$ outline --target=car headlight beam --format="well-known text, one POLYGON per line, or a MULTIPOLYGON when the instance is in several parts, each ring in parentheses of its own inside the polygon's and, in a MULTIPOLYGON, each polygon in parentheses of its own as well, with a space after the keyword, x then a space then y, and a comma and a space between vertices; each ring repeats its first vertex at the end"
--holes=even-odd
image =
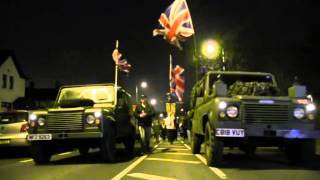
POLYGON ((94 116, 97 118, 100 118, 102 116, 102 112, 98 111, 96 112, 94 112, 94 116))
POLYGON ((307 112, 311 112, 316 110, 316 106, 313 104, 311 103, 306 105, 306 110, 307 112))
POLYGON ((45 118, 41 117, 38 119, 38 122, 39 126, 44 126, 45 124, 45 118))
POLYGON ((94 124, 95 120, 96 119, 94 115, 91 114, 86 117, 86 122, 89 124, 94 124))
POLYGON ((218 106, 219 106, 220 111, 221 110, 223 110, 227 107, 227 103, 223 101, 221 101, 218 106))
POLYGON ((234 106, 229 106, 228 108, 227 106, 226 113, 229 118, 236 118, 237 117, 239 112, 238 107, 234 106))
POLYGON ((299 108, 295 108, 293 112, 293 116, 298 119, 302 119, 305 115, 305 110, 303 108, 297 107, 299 108))
POLYGON ((37 119, 37 115, 36 114, 32 114, 30 115, 29 116, 29 120, 34 121, 37 119))

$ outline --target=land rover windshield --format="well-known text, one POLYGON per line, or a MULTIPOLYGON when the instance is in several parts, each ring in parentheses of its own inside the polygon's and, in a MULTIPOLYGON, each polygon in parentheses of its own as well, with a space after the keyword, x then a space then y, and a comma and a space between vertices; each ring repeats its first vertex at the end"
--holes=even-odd
POLYGON ((58 104, 63 101, 78 99, 80 100, 83 99, 92 100, 95 104, 100 103, 113 103, 114 101, 114 87, 112 86, 85 86, 81 87, 69 87, 63 88, 60 92, 60 94, 57 103, 58 104))
POLYGON ((210 81, 210 87, 212 87, 213 83, 219 79, 223 81, 227 86, 228 90, 228 96, 241 95, 265 96, 275 96, 279 94, 276 84, 272 75, 270 74, 255 74, 227 73, 214 73, 209 75, 210 81))

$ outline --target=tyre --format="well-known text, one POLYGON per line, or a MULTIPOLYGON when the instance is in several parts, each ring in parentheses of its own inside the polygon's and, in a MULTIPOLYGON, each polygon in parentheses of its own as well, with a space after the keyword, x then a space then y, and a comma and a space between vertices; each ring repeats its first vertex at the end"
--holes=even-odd
POLYGON ((125 138, 123 142, 125 146, 126 152, 129 157, 132 157, 134 154, 135 138, 135 132, 125 138))
POLYGON ((101 152, 102 160, 108 162, 114 162, 116 158, 116 150, 115 146, 116 144, 115 137, 115 133, 114 129, 115 127, 110 124, 106 124, 104 130, 103 137, 101 140, 101 152))
POLYGON ((191 148, 192 153, 195 154, 199 154, 201 150, 201 146, 203 139, 204 138, 200 135, 196 134, 193 132, 192 133, 191 148))
POLYGON ((33 159, 36 164, 44 164, 49 163, 51 157, 51 153, 45 144, 44 144, 37 142, 32 142, 30 146, 30 151, 32 155, 33 159))
POLYGON ((210 166, 216 166, 221 165, 223 153, 223 148, 224 146, 222 141, 215 137, 214 132, 211 127, 209 123, 210 122, 207 122, 205 130, 205 156, 207 161, 207 165, 210 166))
POLYGON ((309 140, 290 140, 286 142, 285 149, 285 153, 288 160, 290 164, 308 163, 309 162, 313 160, 315 153, 315 140, 311 139, 307 139, 309 140))

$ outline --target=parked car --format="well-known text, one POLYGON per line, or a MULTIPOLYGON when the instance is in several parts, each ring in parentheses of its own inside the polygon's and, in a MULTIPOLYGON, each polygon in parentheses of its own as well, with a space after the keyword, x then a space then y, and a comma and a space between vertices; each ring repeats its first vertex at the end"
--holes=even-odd
POLYGON ((225 71, 209 71, 203 78, 194 85, 191 95, 192 121, 192 140, 191 149, 194 154, 200 153, 201 149, 201 144, 204 143, 204 150, 208 165, 213 166, 221 165, 223 158, 224 147, 238 147, 246 153, 252 155, 256 152, 256 147, 273 146, 284 147, 285 153, 290 163, 307 163, 313 160, 315 145, 315 139, 320 136, 315 127, 316 119, 316 109, 315 105, 306 95, 306 87, 301 85, 295 84, 288 88, 288 95, 281 95, 274 76, 270 73, 255 72, 225 71))
POLYGON ((48 163, 53 154, 76 148, 84 155, 88 153, 89 148, 100 148, 102 160, 111 162, 115 160, 116 154, 116 143, 120 142, 124 144, 127 151, 128 155, 132 156, 134 152, 135 136, 135 132, 134 125, 131 121, 132 118, 130 110, 131 106, 131 95, 121 87, 117 87, 117 94, 115 94, 115 88, 113 84, 91 84, 85 85, 62 86, 58 94, 57 99, 53 107, 46 110, 42 110, 30 111, 29 122, 30 126, 28 138, 31 144, 30 146, 32 157, 37 164, 48 163))
POLYGON ((26 138, 28 133, 27 134, 28 126, 28 112, 24 110, 17 110, 19 111, 4 112, 0 112, 0 147, 28 147, 29 143, 26 138))

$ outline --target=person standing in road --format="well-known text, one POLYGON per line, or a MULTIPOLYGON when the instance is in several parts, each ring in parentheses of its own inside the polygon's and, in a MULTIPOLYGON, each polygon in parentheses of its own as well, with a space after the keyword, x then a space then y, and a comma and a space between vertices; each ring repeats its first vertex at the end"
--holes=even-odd
POLYGON ((170 143, 171 144, 173 144, 174 140, 176 139, 177 133, 176 125, 175 120, 174 112, 169 112, 167 117, 166 118, 166 126, 167 130, 168 140, 170 143))
POLYGON ((160 142, 159 137, 160 139, 160 132, 161 120, 159 116, 156 116, 156 119, 155 117, 152 123, 152 126, 154 134, 154 137, 156 141, 156 143, 159 143, 160 142))
POLYGON ((149 153, 151 152, 150 143, 151 133, 151 129, 152 119, 154 115, 154 108, 148 102, 147 96, 143 95, 142 94, 140 98, 140 102, 137 106, 135 110, 134 115, 138 120, 139 129, 141 140, 141 144, 143 153, 149 153))
MULTIPOLYGON (((161 120, 161 137, 164 142, 166 139, 167 134, 166 121, 165 122, 166 118, 164 118, 162 119, 161 120)), ((166 115, 166 114, 165 112, 163 116, 165 117, 166 115)))

